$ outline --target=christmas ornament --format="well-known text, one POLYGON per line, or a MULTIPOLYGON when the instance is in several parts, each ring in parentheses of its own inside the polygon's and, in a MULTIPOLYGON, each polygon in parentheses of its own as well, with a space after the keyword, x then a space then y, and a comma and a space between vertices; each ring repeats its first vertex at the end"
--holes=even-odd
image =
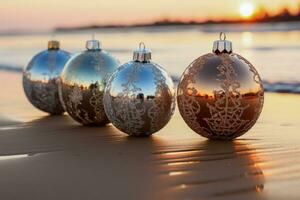
POLYGON ((193 61, 185 71, 182 76, 179 84, 177 97, 179 110, 182 116, 189 127, 202 136, 212 139, 230 140, 242 135, 250 129, 256 122, 262 110, 264 98, 264 92, 262 82, 258 73, 252 64, 247 60, 241 56, 232 52, 232 43, 226 40, 226 34, 220 33, 220 40, 214 42, 213 48, 213 52, 202 56, 193 61))
POLYGON ((63 114, 64 110, 60 102, 58 92, 58 85, 57 81, 65 64, 70 58, 70 54, 66 51, 60 50, 60 46, 59 41, 52 40, 48 42, 48 49, 39 53, 35 56, 32 59, 26 68, 23 73, 23 87, 26 95, 28 99, 36 108, 54 115, 57 114, 63 114))
POLYGON ((66 110, 71 117, 77 121, 85 125, 104 125, 109 123, 103 107, 103 94, 107 79, 118 66, 120 62, 105 51, 101 49, 99 41, 93 39, 86 42, 86 46, 87 50, 71 58, 66 65, 61 76, 60 91, 61 99, 66 110))
POLYGON ((156 132, 165 126, 168 122, 173 114, 175 106, 175 99, 172 79, 168 75, 159 65, 151 61, 151 51, 145 48, 144 43, 140 43, 139 49, 135 50, 133 56, 133 60, 119 67, 112 75, 107 84, 104 95, 104 108, 109 119, 117 128, 126 133, 133 136, 148 136, 156 132))

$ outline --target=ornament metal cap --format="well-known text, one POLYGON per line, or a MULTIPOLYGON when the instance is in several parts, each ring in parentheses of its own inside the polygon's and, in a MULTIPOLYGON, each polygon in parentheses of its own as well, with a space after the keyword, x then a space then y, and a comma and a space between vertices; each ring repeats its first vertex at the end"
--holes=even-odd
POLYGON ((226 34, 223 32, 221 32, 220 35, 220 39, 216 41, 214 41, 213 46, 213 53, 217 53, 215 54, 222 53, 232 53, 232 43, 231 41, 227 41, 226 38, 226 34))
POLYGON ((49 41, 48 42, 48 50, 58 50, 60 47, 60 42, 56 40, 51 40, 49 41))
POLYGON ((86 49, 89 50, 100 50, 101 48, 101 43, 97 40, 94 39, 94 34, 92 37, 92 40, 88 40, 86 43, 86 49))
POLYGON ((139 43, 139 48, 134 51, 133 54, 133 60, 139 62, 150 62, 151 58, 151 50, 146 48, 144 43, 142 42, 139 43))

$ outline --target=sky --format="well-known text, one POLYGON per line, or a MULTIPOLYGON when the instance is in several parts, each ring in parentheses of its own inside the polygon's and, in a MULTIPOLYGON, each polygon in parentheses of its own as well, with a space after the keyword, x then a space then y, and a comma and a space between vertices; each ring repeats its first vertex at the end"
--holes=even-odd
POLYGON ((56 27, 60 27, 64 26, 68 27, 95 24, 130 24, 150 22, 164 18, 179 19, 187 20, 192 19, 204 20, 211 19, 224 19, 241 18, 241 6, 245 4, 251 4, 254 10, 263 7, 272 13, 278 12, 283 7, 289 7, 293 12, 299 8, 300 0, 215 0, 213 1, 207 0, 119 0, 0 0, 0 31, 37 31, 50 30, 56 27))

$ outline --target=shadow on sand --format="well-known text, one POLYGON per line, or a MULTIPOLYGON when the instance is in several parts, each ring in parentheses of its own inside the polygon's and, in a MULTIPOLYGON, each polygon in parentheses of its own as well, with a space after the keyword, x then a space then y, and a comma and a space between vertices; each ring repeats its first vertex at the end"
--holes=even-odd
POLYGON ((86 127, 76 123, 69 116, 49 116, 27 123, 20 129, 7 130, 0 134, 0 157, 10 155, 27 155, 28 157, 19 160, 20 165, 13 164, 6 166, 6 174, 1 175, 4 187, 2 191, 5 196, 9 196, 10 188, 18 189, 18 194, 24 198, 31 198, 30 188, 35 184, 36 190, 35 197, 39 198, 48 195, 46 199, 55 199, 56 195, 47 194, 47 188, 51 187, 53 191, 61 191, 60 196, 69 199, 82 199, 93 196, 105 199, 197 199, 201 198, 210 199, 221 199, 225 197, 232 199, 236 197, 246 199, 263 198, 262 191, 264 187, 264 175, 259 166, 260 161, 250 141, 223 142, 219 141, 188 141, 179 144, 175 142, 164 143, 163 138, 158 135, 146 138, 129 137, 110 125, 103 127, 86 127), (8 184, 4 184, 6 179, 12 181, 13 187, 8 184), (28 177, 31 177, 30 184, 27 184, 28 177))

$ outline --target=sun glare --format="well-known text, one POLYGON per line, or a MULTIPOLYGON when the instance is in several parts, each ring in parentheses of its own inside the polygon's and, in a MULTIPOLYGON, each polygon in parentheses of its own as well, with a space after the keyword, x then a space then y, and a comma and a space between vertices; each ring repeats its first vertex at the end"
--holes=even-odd
POLYGON ((254 5, 248 2, 246 3, 244 3, 240 5, 239 11, 241 16, 245 18, 248 18, 253 15, 254 11, 254 5))

